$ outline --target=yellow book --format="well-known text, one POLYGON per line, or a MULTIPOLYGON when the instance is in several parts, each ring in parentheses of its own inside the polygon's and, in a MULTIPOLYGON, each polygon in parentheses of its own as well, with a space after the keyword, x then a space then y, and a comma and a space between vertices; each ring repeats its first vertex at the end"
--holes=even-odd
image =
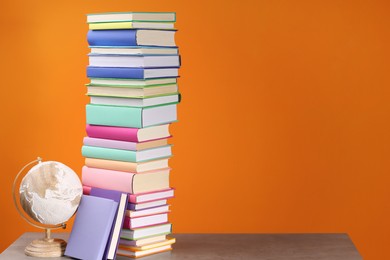
POLYGON ((120 244, 119 247, 119 249, 125 250, 133 252, 150 250, 156 248, 171 245, 175 243, 176 242, 175 238, 173 238, 167 237, 167 238, 165 241, 149 244, 141 246, 125 246, 120 244))
POLYGON ((93 23, 89 23, 89 29, 92 30, 99 30, 120 29, 174 29, 174 23, 168 22, 133 22, 126 21, 122 22, 111 22, 93 23))

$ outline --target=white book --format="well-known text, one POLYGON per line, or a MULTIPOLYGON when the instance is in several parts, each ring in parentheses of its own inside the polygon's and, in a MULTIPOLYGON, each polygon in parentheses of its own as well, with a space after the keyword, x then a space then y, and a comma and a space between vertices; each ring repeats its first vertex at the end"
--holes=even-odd
POLYGON ((116 47, 96 46, 90 47, 91 54, 109 54, 130 55, 148 55, 146 54, 153 55, 177 55, 178 53, 178 48, 161 48, 155 47, 157 48, 151 47, 132 47, 130 46, 126 47, 122 47, 118 46, 116 47))
POLYGON ((173 12, 108 12, 106 13, 87 14, 87 23, 106 22, 130 21, 144 21, 165 22, 176 22, 176 14, 173 12))
POLYGON ((117 97, 95 96, 90 96, 90 104, 109 105, 124 106, 141 107, 145 107, 159 105, 179 102, 179 96, 180 95, 176 94, 175 95, 159 96, 155 97, 143 98, 129 98, 117 97))
POLYGON ((148 56, 134 55, 116 55, 94 54, 89 54, 89 65, 97 67, 141 67, 145 68, 150 67, 180 67, 180 59, 178 55, 152 55, 148 56))
POLYGON ((121 234, 121 238, 132 240, 137 240, 159 235, 163 235, 170 234, 171 232, 171 226, 173 226, 169 223, 166 224, 156 225, 148 227, 143 228, 129 229, 122 229, 121 234))
POLYGON ((159 85, 173 84, 177 84, 177 78, 167 78, 145 79, 135 79, 105 78, 90 78, 90 83, 91 85, 114 86, 126 86, 145 87, 159 85))

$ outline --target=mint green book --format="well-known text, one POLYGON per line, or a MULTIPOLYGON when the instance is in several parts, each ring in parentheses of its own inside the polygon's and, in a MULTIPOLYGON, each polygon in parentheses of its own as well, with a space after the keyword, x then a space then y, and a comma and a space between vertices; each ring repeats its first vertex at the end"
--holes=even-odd
POLYGON ((86 107, 87 124, 96 125, 116 126, 121 127, 142 128, 156 125, 165 124, 177 121, 177 105, 175 104, 163 105, 151 107, 132 107, 120 106, 98 105, 88 104, 86 107))
POLYGON ((167 145, 155 148, 138 151, 123 150, 117 149, 99 147, 91 146, 85 146, 85 144, 82 148, 82 156, 89 158, 94 158, 110 160, 129 162, 137 163, 138 162, 142 162, 164 158, 168 158, 172 156, 171 145, 167 145))

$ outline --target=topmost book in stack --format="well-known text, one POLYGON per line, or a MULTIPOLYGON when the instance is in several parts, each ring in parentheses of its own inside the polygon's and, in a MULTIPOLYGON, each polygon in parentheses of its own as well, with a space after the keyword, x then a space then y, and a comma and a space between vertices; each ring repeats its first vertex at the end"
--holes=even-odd
POLYGON ((89 54, 89 65, 87 69, 87 75, 90 81, 87 85, 87 92, 91 102, 86 106, 87 126, 87 137, 85 137, 82 152, 86 160, 83 170, 83 184, 86 195, 95 188, 118 191, 130 194, 117 254, 132 257, 139 257, 170 250, 175 240, 167 236, 171 231, 171 225, 168 220, 169 206, 166 199, 173 196, 173 190, 169 182, 169 169, 168 161, 171 156, 171 147, 168 143, 170 123, 177 121, 177 104, 179 100, 177 81, 180 58, 175 42, 175 13, 113 13, 91 14, 86 17, 89 26, 88 41, 91 50, 89 54), (145 201, 137 200, 144 197, 145 201))

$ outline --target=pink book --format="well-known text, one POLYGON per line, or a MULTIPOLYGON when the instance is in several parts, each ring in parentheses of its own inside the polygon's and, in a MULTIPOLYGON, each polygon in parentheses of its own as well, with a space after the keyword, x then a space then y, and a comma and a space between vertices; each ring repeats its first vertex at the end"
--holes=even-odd
POLYGON ((130 229, 144 227, 151 226, 153 225, 167 223, 168 221, 168 213, 164 213, 162 214, 158 214, 147 216, 135 218, 130 218, 126 216, 124 221, 123 228, 130 229))
POLYGON ((134 173, 110 170, 95 168, 84 166, 82 169, 82 183, 87 186, 111 190, 115 190, 131 194, 151 192, 153 191, 160 190, 169 189, 169 176, 170 170, 169 168, 152 171, 145 173, 134 173))
POLYGON ((121 127, 107 126, 95 125, 91 125, 87 124, 86 129, 87 134, 89 137, 107 139, 123 141, 134 142, 141 142, 158 139, 170 137, 169 128, 169 124, 155 126, 143 128, 138 129, 138 128, 121 127))
MULTIPOLYGON (((129 194, 129 202, 133 204, 138 204, 147 203, 151 202, 156 201, 173 198, 174 196, 174 188, 169 188, 169 189, 154 191, 145 193, 133 194, 129 194)), ((91 190, 91 186, 90 186, 83 184, 83 192, 85 195, 89 195, 91 190)), ((127 209, 134 210, 135 210, 135 208, 129 208, 127 209)))

